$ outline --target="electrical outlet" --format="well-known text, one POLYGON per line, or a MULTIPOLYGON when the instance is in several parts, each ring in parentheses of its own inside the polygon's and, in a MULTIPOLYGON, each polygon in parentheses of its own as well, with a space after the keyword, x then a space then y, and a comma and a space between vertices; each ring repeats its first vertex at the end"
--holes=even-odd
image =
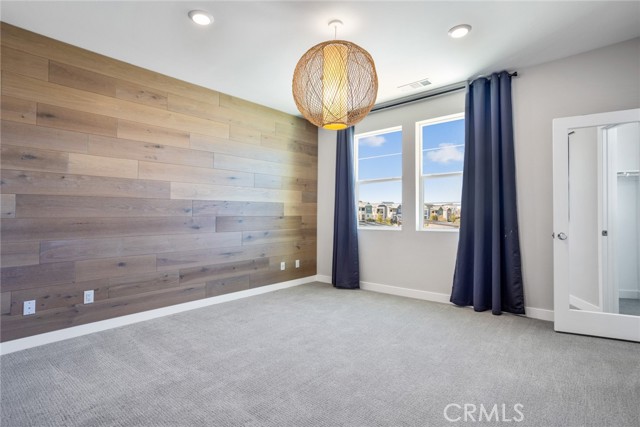
POLYGON ((295 260, 295 268, 300 268, 300 260, 295 260))
POLYGON ((280 270, 285 270, 285 263, 284 261, 280 263, 280 270))
POLYGON ((31 300, 27 301, 23 301, 23 315, 31 315, 35 314, 36 310, 36 300, 31 300))
POLYGON ((84 304, 90 304, 94 302, 94 290, 86 290, 88 291, 84 291, 84 304))

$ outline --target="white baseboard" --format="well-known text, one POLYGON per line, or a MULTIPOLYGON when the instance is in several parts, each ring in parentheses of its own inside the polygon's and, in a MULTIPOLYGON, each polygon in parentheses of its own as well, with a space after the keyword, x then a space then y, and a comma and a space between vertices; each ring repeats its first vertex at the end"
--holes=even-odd
MULTIPOLYGON (((367 282, 360 282, 361 289, 376 292, 400 296, 424 300, 446 304, 450 304, 450 295, 446 294, 400 287, 367 282)), ((526 317, 541 320, 554 322, 553 310, 543 309, 532 307, 525 307, 526 317)), ((317 276, 317 280, 322 282, 331 283, 330 276, 317 276)))
POLYGON ((619 298, 630 299, 640 299, 640 290, 626 290, 620 289, 619 292, 619 298))
POLYGON ((317 275, 316 277, 316 281, 324 283, 329 283, 330 285, 332 281, 331 276, 321 275, 317 275))
POLYGON ((533 307, 525 307, 526 317, 541 320, 552 322, 554 321, 554 312, 553 310, 537 308, 533 307))
POLYGON ((600 312, 603 310, 599 306, 595 305, 573 295, 569 295, 569 304, 574 307, 580 310, 589 311, 600 312))
POLYGON ((114 328, 162 317, 204 307, 292 287, 312 282, 317 280, 316 275, 304 278, 298 279, 213 297, 198 300, 114 318, 32 336, 5 342, 0 344, 0 355, 3 355, 46 344, 60 341, 114 328))
POLYGON ((376 292, 424 300, 448 304, 450 303, 450 295, 440 293, 393 286, 367 282, 361 282, 360 285, 361 289, 376 292))

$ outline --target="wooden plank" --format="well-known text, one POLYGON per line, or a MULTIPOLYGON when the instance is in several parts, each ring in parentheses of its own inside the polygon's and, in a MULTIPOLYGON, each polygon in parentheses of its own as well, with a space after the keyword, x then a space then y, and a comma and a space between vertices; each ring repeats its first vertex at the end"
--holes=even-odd
POLYGON ((189 133, 164 127, 154 126, 142 123, 134 122, 120 119, 118 120, 117 133, 117 138, 129 139, 147 142, 157 144, 167 145, 182 148, 189 148, 189 133))
POLYGON ((57 195, 111 197, 158 198, 169 198, 170 186, 168 182, 97 177, 81 175, 25 171, 1 170, 1 176, 0 187, 3 193, 26 194, 57 195))
POLYGON ((138 179, 138 160, 120 159, 106 157, 73 153, 70 152, 68 162, 68 172, 74 174, 110 177, 125 178, 138 179))
POLYGON ((160 217, 171 216, 175 217, 186 216, 191 216, 192 210, 192 201, 182 200, 148 199, 130 198, 67 196, 30 195, 22 194, 17 196, 16 207, 16 215, 20 218, 35 218, 39 217, 50 218, 74 218, 127 217, 160 217))
POLYGON ((314 127, 310 130, 304 129, 294 126, 288 124, 280 123, 276 123, 276 128, 275 135, 281 137, 287 137, 292 138, 299 142, 305 143, 311 145, 317 145, 318 133, 318 129, 314 127))
POLYGON ((15 218, 16 214, 16 194, 0 194, 0 218, 15 218))
POLYGON ((44 150, 26 147, 21 147, 3 144, 1 148, 1 166, 3 170, 41 171, 46 172, 67 172, 69 155, 63 152, 44 150))
POLYGON ((166 181, 188 183, 197 183, 241 187, 254 187, 253 174, 242 172, 221 170, 209 168, 200 168, 189 166, 164 164, 141 161, 139 165, 139 178, 144 179, 166 181))
POLYGON ((295 265, 296 260, 300 261, 300 267, 297 269, 302 269, 306 265, 315 264, 316 257, 315 254, 315 250, 309 250, 316 246, 304 245, 304 249, 294 254, 288 254, 270 257, 268 258, 269 262, 269 269, 280 271, 281 269, 281 262, 285 262, 286 267, 285 271, 292 270, 296 270, 295 265))
POLYGON ((236 126, 241 128, 259 130, 257 131, 270 133, 275 130, 275 122, 274 118, 258 114, 249 114, 240 112, 224 107, 217 107, 215 110, 215 116, 216 120, 219 120, 229 124, 231 126, 236 126))
POLYGON ((284 164, 295 164, 310 167, 317 165, 317 159, 310 156, 298 154, 276 149, 268 148, 240 142, 236 142, 226 139, 191 133, 191 148, 200 150, 229 155, 284 164))
POLYGON ((308 191, 317 191, 317 177, 313 176, 312 178, 296 177, 282 177, 282 189, 289 190, 296 190, 305 192, 308 191))
POLYGON ((135 313, 182 303, 194 300, 205 298, 204 284, 196 284, 187 286, 167 289, 161 289, 156 291, 107 299, 90 305, 84 305, 78 306, 78 315, 73 318, 73 324, 82 324, 119 316, 135 313))
POLYGON ((217 119, 216 110, 218 106, 218 96, 212 96, 208 102, 205 102, 178 95, 174 93, 168 93, 168 101, 167 108, 172 111, 202 118, 215 120, 217 119))
POLYGON ((116 136, 117 120, 111 117, 104 115, 100 115, 41 103, 37 103, 37 125, 88 133, 110 136, 116 136))
POLYGON ((235 125, 231 125, 230 130, 229 139, 235 141, 256 145, 259 145, 261 142, 261 132, 257 130, 252 129, 248 129, 240 126, 235 125))
POLYGON ((236 187, 216 185, 171 182, 171 199, 178 199, 205 200, 249 201, 258 202, 284 202, 295 203, 301 201, 301 192, 297 191, 291 191, 267 189, 260 189, 245 187, 236 187))
POLYGON ((84 291, 89 290, 94 290, 94 301, 99 301, 107 298, 108 294, 106 284, 107 280, 95 280, 93 281, 67 284, 57 285, 11 292, 10 315, 21 315, 23 311, 23 302, 27 300, 36 300, 36 313, 44 310, 48 310, 56 308, 72 306, 78 304, 83 304, 84 300, 84 291))
POLYGON ((1 243, 1 254, 0 259, 1 267, 10 267, 32 265, 39 264, 40 241, 14 242, 8 242, 3 240, 1 243))
POLYGON ((303 191, 302 194, 302 203, 317 203, 317 192, 315 191, 303 191))
POLYGON ((159 144, 107 137, 89 135, 88 142, 88 149, 90 154, 102 156, 174 164, 201 167, 213 167, 213 153, 180 148, 159 144))
POLYGON ((36 117, 37 107, 35 102, 7 96, 2 96, 1 103, 1 109, 2 119, 5 120, 30 124, 36 124, 36 117))
POLYGON ((298 254, 291 257, 275 257, 271 258, 271 265, 269 269, 255 272, 251 274, 253 284, 262 286, 275 283, 317 275, 317 270, 315 258, 305 259, 303 254, 298 254), (280 271, 280 261, 285 260, 287 267, 284 271, 280 271), (300 259, 300 268, 295 268, 294 263, 295 259, 300 259))
POLYGON ((13 292, 19 290, 73 282, 75 270, 73 262, 66 262, 62 263, 56 263, 37 265, 10 267, 1 268, 1 282, 0 287, 3 292, 9 291, 13 292))
POLYGON ((214 168, 266 174, 281 176, 295 177, 299 177, 311 179, 316 179, 317 175, 317 171, 315 165, 306 166, 291 164, 284 165, 280 163, 266 161, 223 154, 216 154, 214 157, 214 168))
POLYGON ((109 298, 116 298, 123 297, 165 289, 179 287, 179 274, 176 270, 175 272, 159 272, 147 273, 142 275, 128 276, 117 278, 112 278, 108 279, 108 294, 109 298))
POLYGON ((72 326, 72 321, 77 312, 76 308, 63 307, 53 309, 40 312, 36 312, 36 314, 28 316, 12 316, 6 315, 2 316, 1 326, 2 328, 1 338, 3 342, 16 339, 35 335, 72 326))
POLYGON ((216 231, 220 232, 241 231, 271 230, 290 229, 299 229, 301 222, 300 216, 240 216, 226 216, 217 218, 216 231))
POLYGON ((301 219, 301 228, 304 228, 317 229, 317 215, 312 215, 310 216, 302 216, 301 219))
POLYGON ((273 134, 262 133, 261 140, 261 146, 294 152, 316 157, 318 156, 318 150, 317 145, 311 145, 307 143, 300 143, 289 137, 277 136, 273 134))
POLYGON ((241 244, 241 233, 193 233, 189 234, 161 235, 157 236, 133 236, 114 238, 59 240, 45 241, 41 242, 40 257, 40 263, 86 260, 96 258, 115 257, 163 253, 211 248, 237 246, 241 244))
POLYGON ((212 215, 221 216, 225 215, 244 216, 284 216, 284 204, 271 202, 253 202, 249 201, 245 202, 221 201, 205 201, 195 200, 193 203, 193 216, 206 215, 212 215))
POLYGON ((143 273, 152 272, 156 270, 156 255, 139 255, 141 256, 118 257, 115 258, 93 259, 75 262, 76 276, 76 280, 83 281, 105 278, 125 276, 143 273))
POLYGON ((1 36, 3 47, 10 47, 54 60, 128 81, 166 91, 174 91, 202 101, 209 101, 212 96, 217 96, 217 92, 145 69, 70 45, 5 23, 1 23, 1 36))
POLYGON ((82 153, 87 153, 87 134, 20 123, 17 123, 3 120, 1 129, 2 135, 2 144, 58 151, 82 153))
POLYGON ((310 216, 317 215, 317 203, 299 203, 301 204, 295 203, 297 204, 285 204, 285 216, 310 216))
POLYGON ((281 243, 222 248, 206 249, 159 254, 157 258, 157 271, 171 271, 177 268, 182 269, 216 264, 227 263, 279 255, 294 254, 302 250, 293 243, 289 242, 281 243))
POLYGON ((254 185, 256 188, 275 189, 283 189, 283 177, 274 175, 260 174, 255 174, 254 181, 254 185))
POLYGON ((258 104, 225 94, 221 93, 220 92, 219 101, 220 106, 237 112, 268 117, 272 118, 277 121, 299 127, 305 130, 307 121, 292 115, 258 104))
POLYGON ((86 91, 113 97, 116 95, 116 79, 105 75, 70 65, 54 61, 49 61, 49 82, 58 84, 86 91))
POLYGON ((2 95, 15 97, 83 112, 87 114, 102 115, 124 120, 130 120, 155 126, 166 127, 185 132, 193 132, 227 138, 229 134, 229 124, 219 121, 208 120, 156 108, 145 105, 87 92, 26 77, 7 72, 2 72, 2 95))
POLYGON ((9 292, 2 292, 4 293, 0 293, 0 314, 5 315, 5 314, 9 314, 11 310, 11 293, 9 292))
POLYGON ((267 270, 254 273, 251 276, 251 282, 254 288, 257 287, 298 279, 315 275, 316 274, 309 270, 295 269, 282 271, 274 270, 267 270))
POLYGON ((102 300, 88 305, 79 304, 72 307, 63 307, 42 311, 30 316, 11 316, 3 315, 2 320, 2 340, 6 341, 83 324, 153 309, 204 298, 205 293, 203 284, 150 292, 142 294, 102 300))
POLYGON ((205 293, 207 297, 212 297, 254 288, 256 286, 251 283, 251 275, 249 274, 231 277, 212 280, 206 283, 205 293))
POLYGON ((168 102, 167 100, 168 96, 167 92, 127 81, 119 79, 116 82, 116 97, 119 99, 135 102, 157 108, 167 109, 168 102))
POLYGON ((1 51, 1 67, 2 71, 7 71, 28 76, 42 80, 48 80, 48 66, 49 62, 47 58, 33 55, 21 50, 17 50, 6 46, 3 39, 1 51))
POLYGON ((242 232, 242 244, 245 245, 289 242, 299 242, 306 241, 310 242, 316 240, 316 234, 315 230, 307 229, 286 229, 284 230, 246 231, 242 232))
POLYGON ((180 284, 183 285, 206 282, 212 280, 220 279, 225 277, 236 276, 240 274, 246 274, 268 268, 270 261, 266 258, 259 258, 236 262, 208 265, 199 267, 182 269, 180 271, 180 284))
POLYGON ((215 217, 200 216, 196 218, 186 217, 132 218, 44 218, 22 219, 6 219, 0 224, 3 240, 9 242, 15 241, 46 240, 79 239, 91 237, 96 238, 104 237, 160 235, 194 233, 215 233, 215 217))

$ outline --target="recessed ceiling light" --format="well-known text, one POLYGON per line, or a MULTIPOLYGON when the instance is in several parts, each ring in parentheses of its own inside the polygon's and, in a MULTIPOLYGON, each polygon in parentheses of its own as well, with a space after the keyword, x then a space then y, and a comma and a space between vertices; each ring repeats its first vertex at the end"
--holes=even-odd
POLYGON ((191 10, 188 15, 195 23, 203 26, 210 25, 214 20, 213 16, 209 13, 205 11, 199 10, 191 10))
POLYGON ((448 31, 449 36, 453 38, 461 38, 465 36, 470 32, 472 28, 470 25, 466 24, 463 24, 455 26, 448 31))

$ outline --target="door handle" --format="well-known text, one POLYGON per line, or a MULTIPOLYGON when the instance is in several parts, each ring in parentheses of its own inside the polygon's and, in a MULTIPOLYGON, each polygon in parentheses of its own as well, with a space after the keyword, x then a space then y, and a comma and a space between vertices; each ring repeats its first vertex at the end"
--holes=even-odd
POLYGON ((558 235, 558 239, 561 240, 565 240, 569 237, 563 232, 560 232, 558 235))

